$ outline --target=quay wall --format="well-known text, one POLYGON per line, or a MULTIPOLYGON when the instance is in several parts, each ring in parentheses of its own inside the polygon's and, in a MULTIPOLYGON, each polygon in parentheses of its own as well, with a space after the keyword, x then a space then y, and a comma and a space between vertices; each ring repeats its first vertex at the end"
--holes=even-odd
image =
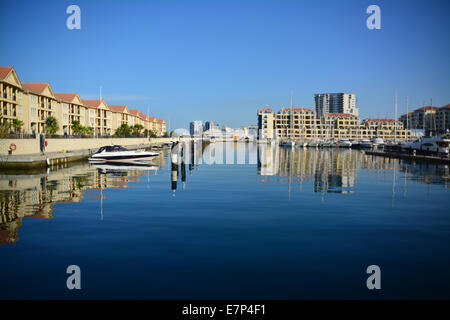
MULTIPOLYGON (((151 139, 140 137, 142 138, 67 138, 47 139, 48 145, 45 150, 45 153, 65 153, 73 151, 77 151, 91 149, 97 149, 105 145, 117 144, 124 146, 148 146, 151 144, 170 142, 172 138, 149 138, 151 139)), ((0 139, 0 154, 1 156, 9 154, 11 144, 15 144, 16 148, 12 153, 12 155, 19 155, 40 154, 39 138, 34 139, 0 139)))

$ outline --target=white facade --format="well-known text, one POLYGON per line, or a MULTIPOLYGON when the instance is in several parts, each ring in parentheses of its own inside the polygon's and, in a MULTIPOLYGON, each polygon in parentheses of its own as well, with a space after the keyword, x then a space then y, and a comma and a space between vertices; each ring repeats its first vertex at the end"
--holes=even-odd
POLYGON ((315 110, 318 117, 321 117, 329 113, 338 113, 351 114, 359 117, 359 109, 356 105, 356 95, 352 93, 322 93, 320 94, 315 94, 315 110))

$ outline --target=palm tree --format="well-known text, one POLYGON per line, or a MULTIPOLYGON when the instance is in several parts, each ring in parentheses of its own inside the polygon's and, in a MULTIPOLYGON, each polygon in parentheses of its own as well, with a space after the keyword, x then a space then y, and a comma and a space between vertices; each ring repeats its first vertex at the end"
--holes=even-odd
POLYGON ((131 129, 127 124, 123 124, 118 128, 117 129, 115 133, 116 136, 127 136, 131 135, 131 129))
POLYGON ((9 132, 11 125, 5 118, 4 120, 2 115, 0 115, 0 138, 4 138, 9 135, 10 132, 9 132))
POLYGON ((52 116, 48 116, 45 122, 45 131, 50 134, 52 134, 56 133, 59 129, 58 123, 56 118, 52 116))
POLYGON ((82 134, 84 130, 84 129, 83 125, 82 127, 79 121, 76 120, 72 122, 72 130, 73 134, 78 135, 82 134))
POLYGON ((16 132, 20 132, 22 125, 23 127, 24 122, 18 119, 14 119, 12 125, 14 129, 16 132))
POLYGON ((143 128, 144 130, 144 127, 140 124, 135 124, 132 128, 133 135, 136 136, 140 136, 140 133, 143 128))

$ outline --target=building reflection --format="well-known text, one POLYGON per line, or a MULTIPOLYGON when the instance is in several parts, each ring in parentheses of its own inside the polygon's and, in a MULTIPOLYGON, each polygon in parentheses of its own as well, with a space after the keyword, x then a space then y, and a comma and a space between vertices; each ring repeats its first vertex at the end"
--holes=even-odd
POLYGON ((19 241, 18 229, 21 225, 23 218, 31 217, 48 219, 53 217, 53 203, 81 202, 85 198, 103 199, 103 195, 99 195, 99 191, 109 188, 127 188, 129 183, 153 172, 145 169, 152 169, 164 164, 165 156, 158 156, 152 163, 159 165, 151 168, 141 168, 137 167, 119 168, 112 166, 96 166, 86 163, 82 163, 71 166, 59 166, 51 170, 32 173, 0 173, 0 245, 19 241))
POLYGON ((269 181, 268 177, 282 177, 279 181, 299 182, 312 181, 312 191, 323 193, 355 193, 358 175, 361 169, 374 170, 387 170, 391 171, 395 170, 405 173, 409 178, 427 183, 439 183, 448 186, 449 176, 449 169, 447 165, 425 164, 413 164, 396 159, 392 159, 367 155, 363 151, 347 149, 320 149, 310 148, 300 149, 282 148, 268 144, 260 144, 258 148, 258 175, 264 177, 261 181, 269 181))

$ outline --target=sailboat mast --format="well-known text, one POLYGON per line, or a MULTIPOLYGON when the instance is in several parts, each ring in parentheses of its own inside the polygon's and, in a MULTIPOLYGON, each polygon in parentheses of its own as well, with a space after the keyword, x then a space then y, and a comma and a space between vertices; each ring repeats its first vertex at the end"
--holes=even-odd
POLYGON ((397 142, 397 91, 395 91, 395 107, 394 105, 395 110, 394 113, 395 111, 394 122, 394 141, 397 142))
POLYGON ((292 141, 293 139, 293 117, 294 119, 293 110, 292 94, 292 90, 291 89, 290 96, 290 100, 291 116, 291 128, 290 137, 292 141))

